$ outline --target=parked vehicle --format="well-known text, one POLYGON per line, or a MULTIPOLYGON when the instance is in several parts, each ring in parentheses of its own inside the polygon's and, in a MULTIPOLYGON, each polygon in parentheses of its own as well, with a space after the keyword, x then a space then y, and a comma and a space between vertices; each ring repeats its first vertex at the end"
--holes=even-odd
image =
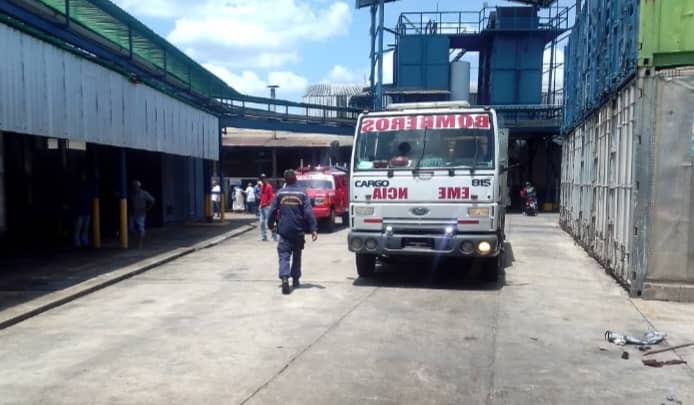
POLYGON ((504 233, 507 192, 507 131, 498 128, 496 112, 489 108, 471 108, 467 102, 434 102, 390 105, 388 111, 362 114, 357 125, 352 157, 351 228, 348 238, 349 249, 356 254, 356 267, 360 278, 374 274, 376 260, 409 255, 462 257, 485 261, 484 274, 490 281, 496 280, 503 262, 504 233))
POLYGON ((336 228, 336 218, 341 216, 343 224, 347 225, 349 221, 349 201, 347 185, 349 181, 348 174, 330 167, 323 167, 319 166, 314 168, 308 167, 299 168, 297 171, 297 181, 298 185, 305 188, 312 205, 315 217, 324 228, 329 232, 334 232, 336 228))

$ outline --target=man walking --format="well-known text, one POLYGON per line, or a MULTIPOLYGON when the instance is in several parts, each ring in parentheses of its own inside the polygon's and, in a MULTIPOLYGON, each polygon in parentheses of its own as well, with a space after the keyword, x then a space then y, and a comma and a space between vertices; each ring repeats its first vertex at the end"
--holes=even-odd
POLYGON ((278 249, 279 261, 279 276, 282 282, 282 293, 288 295, 291 291, 288 280, 291 275, 294 289, 300 287, 301 267, 301 255, 305 242, 305 234, 307 230, 311 233, 313 242, 317 241, 317 223, 309 199, 304 190, 296 185, 297 179, 294 170, 289 169, 284 172, 286 187, 279 191, 273 201, 267 220, 268 229, 274 230, 279 212, 279 221, 277 225, 279 237, 278 249))
MULTIPOLYGON (((265 174, 261 174, 260 179, 261 184, 260 189, 260 207, 259 211, 260 217, 260 241, 267 241, 267 224, 270 211, 274 196, 272 185, 267 182, 267 177, 265 174)), ((273 231, 272 236, 273 241, 277 241, 277 236, 273 231)))
POLYGON ((146 214, 154 206, 155 200, 151 194, 141 188, 141 184, 138 180, 132 181, 132 190, 129 196, 130 215, 129 220, 129 225, 130 231, 138 235, 138 247, 142 249, 144 240, 145 232, 146 214))

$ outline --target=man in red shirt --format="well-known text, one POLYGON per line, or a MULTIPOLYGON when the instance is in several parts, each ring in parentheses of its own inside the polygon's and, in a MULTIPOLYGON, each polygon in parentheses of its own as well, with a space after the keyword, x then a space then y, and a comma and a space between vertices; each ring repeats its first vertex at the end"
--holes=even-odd
MULTIPOLYGON (((266 174, 261 174, 260 179, 261 182, 259 210, 260 216, 260 241, 267 241, 267 227, 268 217, 271 213, 270 210, 274 197, 272 185, 268 183, 266 174)), ((272 240, 277 241, 277 236, 273 231, 272 240)))

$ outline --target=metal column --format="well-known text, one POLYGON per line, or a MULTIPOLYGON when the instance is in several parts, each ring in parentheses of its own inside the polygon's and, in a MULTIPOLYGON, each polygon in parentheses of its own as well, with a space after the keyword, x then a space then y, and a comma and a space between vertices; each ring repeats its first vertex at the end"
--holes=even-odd
POLYGON ((378 80, 376 86, 376 90, 374 94, 375 100, 374 107, 376 111, 382 110, 383 106, 383 63, 384 19, 384 11, 385 9, 384 0, 379 0, 379 16, 378 39, 378 80))
POLYGON ((127 157, 125 148, 121 148, 120 153, 120 230, 120 240, 121 248, 126 249, 128 248, 128 224, 127 181, 127 157))
POLYGON ((377 5, 373 4, 370 8, 371 15, 370 38, 371 45, 370 49, 370 86, 371 94, 374 95, 375 93, 375 80, 376 58, 376 51, 375 47, 376 39, 376 25, 377 5))
POLYGON ((219 200, 220 218, 223 223, 225 219, 226 201, 226 184, 224 174, 224 156, 223 141, 223 137, 225 130, 220 123, 219 132, 219 171, 218 171, 220 191, 219 200))

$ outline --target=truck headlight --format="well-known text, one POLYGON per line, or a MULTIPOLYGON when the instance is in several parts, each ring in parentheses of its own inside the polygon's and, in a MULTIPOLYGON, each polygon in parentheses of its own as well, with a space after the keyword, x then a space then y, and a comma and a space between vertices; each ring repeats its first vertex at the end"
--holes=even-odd
POLYGON ((355 207, 355 215, 362 216, 370 216, 374 214, 374 207, 362 206, 359 206, 355 207))
POLYGON ((477 249, 480 254, 485 255, 490 253, 492 249, 492 247, 490 243, 486 241, 482 241, 478 243, 477 249))
POLYGON ((468 214, 469 216, 478 217, 487 217, 490 215, 490 211, 489 207, 479 208, 481 207, 474 207, 468 209, 468 214))
POLYGON ((320 206, 324 205, 326 201, 327 200, 323 197, 317 197, 315 200, 315 205, 320 206))

